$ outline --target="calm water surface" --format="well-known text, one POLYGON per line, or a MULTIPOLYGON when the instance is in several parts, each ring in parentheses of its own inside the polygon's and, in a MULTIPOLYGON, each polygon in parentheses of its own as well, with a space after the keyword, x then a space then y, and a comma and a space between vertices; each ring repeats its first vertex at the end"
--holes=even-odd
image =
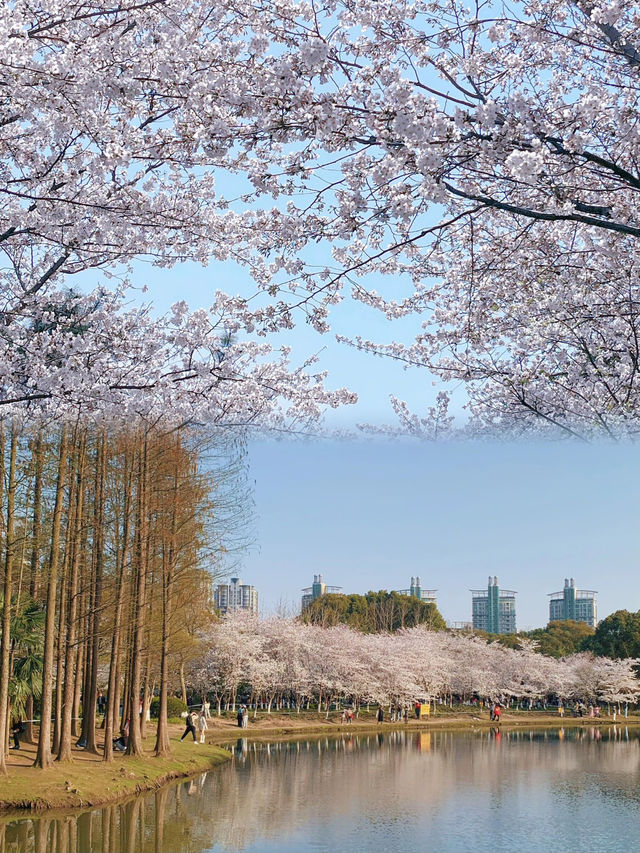
POLYGON ((0 818, 0 852, 5 853, 192 853, 328 851, 439 851, 453 853, 578 851, 640 853, 640 745, 637 729, 618 728, 589 728, 550 732, 392 732, 376 735, 301 740, 269 745, 239 740, 229 745, 235 755, 230 765, 121 804, 68 815, 0 818))

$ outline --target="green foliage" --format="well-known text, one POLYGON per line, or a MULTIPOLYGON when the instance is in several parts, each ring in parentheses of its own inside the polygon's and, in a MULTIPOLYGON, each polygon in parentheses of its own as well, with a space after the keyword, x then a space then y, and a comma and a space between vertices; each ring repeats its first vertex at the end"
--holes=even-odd
POLYGON ((474 629, 473 634, 511 649, 519 649, 523 647, 523 640, 530 640, 536 643, 535 651, 545 655, 560 658, 582 651, 585 640, 593 636, 594 630, 585 623, 568 620, 550 622, 546 627, 516 634, 492 634, 474 629))
POLYGON ((13 716, 24 716, 27 698, 32 695, 37 699, 41 696, 43 659, 42 652, 45 614, 41 607, 32 599, 28 598, 18 604, 12 614, 10 633, 13 665, 9 683, 9 692, 13 716))
MULTIPOLYGON (((496 642, 507 648, 513 649, 517 649, 521 648, 521 641, 520 639, 521 635, 515 633, 505 634, 497 634, 487 633, 486 638, 491 642, 496 642)), ((475 634, 481 633, 476 631, 475 634)))
POLYGON ((454 632, 458 634, 462 633, 466 636, 472 636, 479 637, 486 640, 491 643, 497 643, 505 647, 512 649, 521 649, 521 634, 512 633, 508 634, 501 634, 491 633, 477 629, 470 629, 460 632, 458 631, 454 632))
POLYGON ((370 591, 366 595, 352 594, 348 595, 336 594, 325 594, 316 599, 301 615, 301 620, 306 623, 329 627, 342 623, 364 633, 391 632, 420 625, 425 625, 434 630, 443 630, 446 625, 434 602, 425 602, 414 597, 382 590, 377 592, 370 591))
POLYGON ((640 610, 634 613, 626 610, 618 610, 600 622, 593 635, 585 640, 582 647, 584 651, 592 651, 595 655, 616 658, 635 658, 640 657, 640 610))
MULTIPOLYGON (((182 714, 188 710, 187 705, 179 698, 172 696, 167 696, 167 718, 179 718, 182 714)), ((158 697, 152 699, 150 706, 150 714, 152 718, 158 718, 160 701, 158 697)))
POLYGON ((560 658, 576 653, 582 650, 585 641, 594 635, 594 629, 585 623, 569 620, 549 622, 546 628, 536 629, 521 635, 537 642, 537 651, 545 655, 560 658))

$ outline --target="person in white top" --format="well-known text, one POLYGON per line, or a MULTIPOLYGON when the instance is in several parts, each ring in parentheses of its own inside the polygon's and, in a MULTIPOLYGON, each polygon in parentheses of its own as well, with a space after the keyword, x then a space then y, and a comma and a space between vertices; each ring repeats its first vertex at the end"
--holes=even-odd
POLYGON ((205 741, 205 733, 208 729, 205 711, 203 708, 200 713, 198 717, 198 729, 200 733, 200 742, 202 745, 205 741))

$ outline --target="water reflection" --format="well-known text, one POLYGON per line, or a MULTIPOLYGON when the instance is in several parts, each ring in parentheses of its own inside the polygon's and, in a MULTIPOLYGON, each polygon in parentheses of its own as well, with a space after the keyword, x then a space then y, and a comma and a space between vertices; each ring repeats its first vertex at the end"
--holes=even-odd
POLYGON ((0 817, 0 853, 195 853, 199 851, 280 851, 353 849, 373 851, 419 847, 446 851, 561 850, 637 851, 640 810, 637 794, 640 747, 637 730, 619 726, 602 729, 595 727, 549 731, 502 731, 497 728, 470 733, 397 731, 367 735, 346 735, 261 744, 242 737, 227 746, 233 757, 229 765, 120 804, 71 814, 34 816, 17 815, 0 817))

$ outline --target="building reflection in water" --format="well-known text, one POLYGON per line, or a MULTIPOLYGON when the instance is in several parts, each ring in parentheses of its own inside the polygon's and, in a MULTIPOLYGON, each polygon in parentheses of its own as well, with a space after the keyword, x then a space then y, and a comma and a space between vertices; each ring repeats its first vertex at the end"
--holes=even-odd
POLYGON ((635 798, 640 755, 638 732, 625 726, 529 731, 478 730, 474 733, 396 731, 359 736, 353 734, 285 742, 258 743, 241 737, 227 747, 233 756, 228 765, 119 804, 69 814, 9 815, 0 816, 0 853, 188 853, 213 849, 239 850, 261 838, 271 839, 292 836, 324 814, 351 822, 355 815, 370 814, 372 820, 391 820, 392 802, 401 803, 405 815, 432 813, 448 808, 461 791, 486 790, 497 803, 521 783, 523 766, 528 780, 538 776, 561 797, 582 793, 580 785, 600 785, 602 797, 612 796, 611 779, 616 780, 616 798, 635 798))

